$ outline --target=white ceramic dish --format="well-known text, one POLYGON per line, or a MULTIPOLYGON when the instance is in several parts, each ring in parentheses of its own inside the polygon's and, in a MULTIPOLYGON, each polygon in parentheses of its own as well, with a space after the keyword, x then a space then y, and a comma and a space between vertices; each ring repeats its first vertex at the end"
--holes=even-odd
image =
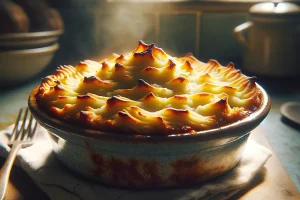
POLYGON ((125 188, 159 188, 180 187, 202 182, 222 174, 233 168, 238 163, 242 156, 244 148, 251 131, 266 117, 270 109, 271 103, 267 94, 263 88, 257 85, 261 91, 263 99, 260 107, 252 114, 248 117, 229 125, 218 128, 198 132, 194 134, 180 134, 155 136, 125 135, 114 133, 110 133, 87 129, 63 122, 50 116, 37 105, 36 97, 39 87, 36 87, 29 96, 28 106, 34 117, 39 123, 43 127, 48 131, 53 145, 54 151, 61 162, 71 170, 87 178, 109 185, 125 188))

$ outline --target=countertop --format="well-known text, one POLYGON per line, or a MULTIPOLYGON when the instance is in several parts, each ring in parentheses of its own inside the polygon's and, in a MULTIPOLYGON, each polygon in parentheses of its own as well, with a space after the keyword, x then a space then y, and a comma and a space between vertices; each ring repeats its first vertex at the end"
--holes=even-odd
MULTIPOLYGON (((283 168, 281 173, 285 174, 288 173, 287 178, 289 176, 292 180, 289 187, 295 191, 291 194, 298 196, 300 189, 300 126, 289 121, 282 117, 280 111, 280 107, 284 102, 293 101, 300 101, 300 87, 296 87, 300 85, 298 78, 282 79, 267 79, 258 77, 260 81, 259 82, 266 90, 269 95, 271 96, 272 106, 270 113, 254 132, 259 132, 263 136, 257 136, 256 140, 271 147, 273 151, 275 161, 270 161, 268 165, 277 165, 282 168, 283 168), (294 187, 293 182, 299 190, 294 187)), ((0 130, 13 123, 18 112, 19 108, 27 106, 27 98, 34 87, 40 83, 40 80, 33 80, 31 82, 18 87, 2 90, 0 92, 0 130)), ((284 185, 284 180, 275 180, 273 181, 280 182, 284 185)), ((271 166, 271 168, 276 168, 275 166, 271 166)), ((288 189, 286 193, 290 193, 288 189)), ((273 174, 273 179, 275 175, 273 174)))
POLYGON ((300 80, 299 76, 294 78, 276 79, 267 79, 263 78, 259 83, 264 87, 271 98, 272 106, 269 114, 264 121, 260 124, 259 128, 261 128, 268 141, 273 148, 276 154, 292 179, 300 192, 300 129, 300 125, 292 122, 282 116, 280 109, 283 103, 290 102, 300 102, 300 80))

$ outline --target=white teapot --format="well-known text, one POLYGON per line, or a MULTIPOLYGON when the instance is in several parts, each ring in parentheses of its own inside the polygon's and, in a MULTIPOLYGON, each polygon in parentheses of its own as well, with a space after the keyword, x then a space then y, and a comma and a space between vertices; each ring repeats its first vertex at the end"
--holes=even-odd
POLYGON ((291 76, 295 76, 300 75, 300 7, 294 4, 284 2, 278 3, 269 2, 265 3, 260 3, 253 6, 249 9, 249 21, 237 26, 234 30, 234 36, 238 43, 244 47, 243 68, 246 71, 259 75, 263 75, 276 77, 291 76))

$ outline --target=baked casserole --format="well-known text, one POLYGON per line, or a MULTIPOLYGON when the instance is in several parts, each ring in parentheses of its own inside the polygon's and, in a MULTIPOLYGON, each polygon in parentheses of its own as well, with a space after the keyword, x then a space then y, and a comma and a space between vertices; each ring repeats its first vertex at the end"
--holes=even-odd
POLYGON ((33 115, 40 125, 47 129, 58 159, 71 170, 90 179, 113 186, 129 188, 155 188, 180 187, 205 181, 224 173, 233 168, 241 158, 250 133, 267 115, 270 109, 270 100, 264 89, 255 82, 257 78, 245 76, 230 63, 226 67, 222 66, 215 60, 211 60, 207 63, 201 62, 190 54, 183 57, 175 57, 171 56, 153 44, 148 45, 140 41, 137 48, 132 52, 122 55, 114 54, 109 57, 98 62, 87 60, 75 66, 59 66, 55 73, 44 78, 41 84, 34 89, 29 97, 28 106, 33 115))

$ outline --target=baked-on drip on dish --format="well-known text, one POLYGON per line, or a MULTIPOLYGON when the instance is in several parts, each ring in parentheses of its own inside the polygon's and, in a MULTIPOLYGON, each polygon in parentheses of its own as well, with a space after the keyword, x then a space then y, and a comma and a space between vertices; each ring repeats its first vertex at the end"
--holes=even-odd
POLYGON ((82 62, 76 66, 59 66, 55 73, 44 78, 40 86, 36 97, 38 105, 53 117, 74 125, 106 132, 110 132, 122 134, 149 135, 193 134, 199 131, 217 128, 240 120, 250 115, 260 106, 262 99, 260 91, 255 83, 256 77, 246 77, 230 63, 226 67, 222 66, 215 60, 209 60, 207 64, 200 61, 190 54, 183 57, 172 57, 153 44, 148 45, 140 41, 136 49, 132 52, 122 55, 114 54, 98 62, 87 60, 82 62))

